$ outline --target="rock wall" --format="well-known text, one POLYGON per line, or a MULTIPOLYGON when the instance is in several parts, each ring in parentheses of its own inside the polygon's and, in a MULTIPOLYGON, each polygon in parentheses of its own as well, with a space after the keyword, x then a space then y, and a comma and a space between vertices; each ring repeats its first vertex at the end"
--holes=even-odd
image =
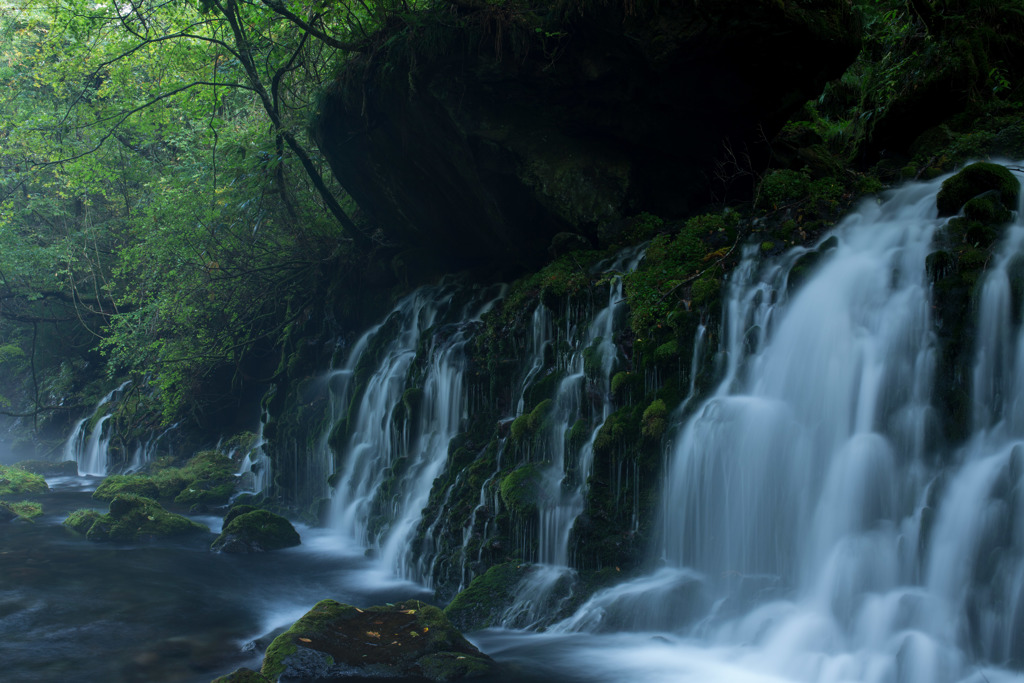
POLYGON ((512 272, 546 260, 553 236, 568 231, 596 244, 598 227, 643 210, 666 216, 685 215, 707 201, 730 155, 754 169, 766 163, 765 149, 758 144, 773 136, 793 111, 851 64, 859 47, 858 21, 844 0, 714 2, 675 0, 654 5, 594 3, 535 11, 513 4, 439 7, 378 37, 377 48, 348 63, 324 98, 312 132, 340 182, 379 228, 382 240, 413 248, 445 269, 499 265, 512 272))

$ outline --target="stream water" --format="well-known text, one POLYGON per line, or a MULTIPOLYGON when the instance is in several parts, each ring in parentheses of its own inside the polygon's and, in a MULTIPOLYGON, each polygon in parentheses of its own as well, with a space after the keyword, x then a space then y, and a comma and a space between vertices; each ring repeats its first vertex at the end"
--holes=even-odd
MULTIPOLYGON (((1004 683, 1024 680, 1024 605, 1024 313, 1013 285, 1024 237, 1020 220, 1007 229, 977 290, 969 395, 969 437, 961 444, 943 443, 934 393, 940 353, 926 263, 942 224, 934 208, 940 180, 910 185, 858 210, 836 228, 832 247, 799 289, 788 287, 791 268, 807 251, 801 248, 764 263, 751 248, 725 290, 717 388, 701 398, 691 383, 686 418, 677 416, 666 458, 659 533, 650 553, 652 571, 596 593, 568 618, 537 631, 494 629, 469 634, 479 647, 503 664, 507 681, 746 683, 1004 683)), ((379 353, 381 359, 348 440, 348 470, 340 471, 329 529, 301 528, 302 546, 266 555, 237 556, 209 553, 208 538, 186 543, 111 547, 74 538, 60 526, 68 510, 96 505, 88 497, 97 477, 52 479, 44 518, 0 529, 0 679, 15 681, 208 681, 239 666, 257 667, 268 633, 288 625, 324 597, 365 606, 432 594, 418 582, 433 558, 427 552, 414 560, 409 545, 428 492, 470 407, 461 378, 461 349, 498 293, 484 293, 455 309, 449 292, 424 289, 392 311, 393 340, 379 353), (426 401, 413 433, 389 431, 391 410, 410 398, 405 383, 417 347, 430 350, 417 375, 426 401), (395 485, 393 526, 371 533, 367 519, 385 470, 403 458, 411 464, 395 485), (443 332, 426 345, 420 335, 430 326, 443 332), (365 559, 366 546, 378 548, 379 560, 365 559)), ((563 477, 562 436, 582 410, 595 430, 614 406, 580 406, 575 382, 583 361, 571 352, 560 361, 568 371, 553 412, 558 431, 546 459, 562 493, 538 512, 539 562, 556 574, 575 571, 565 543, 587 482, 563 477)), ((620 290, 613 280, 607 304, 594 308, 594 320, 578 322, 580 350, 609 337, 620 290)), ((520 371, 524 386, 539 374, 552 329, 540 308, 520 371)), ((342 392, 365 346, 365 336, 345 366, 332 372, 342 392)), ((542 614, 509 623, 540 625, 542 614)), ((511 404, 523 414, 522 386, 511 404)), ((530 601, 529 587, 518 587, 517 600, 530 601)), ((586 463, 587 447, 572 458, 586 463)), ((196 518, 216 528, 217 518, 196 518)), ((694 344, 706 343, 703 326, 694 344)))

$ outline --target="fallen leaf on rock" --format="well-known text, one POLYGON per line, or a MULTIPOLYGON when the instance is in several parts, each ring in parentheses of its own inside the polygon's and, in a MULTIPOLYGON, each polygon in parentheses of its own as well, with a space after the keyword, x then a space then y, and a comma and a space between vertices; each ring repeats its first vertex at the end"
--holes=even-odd
POLYGON ((311 639, 303 637, 301 637, 297 640, 299 640, 306 643, 311 643, 312 641, 311 639))

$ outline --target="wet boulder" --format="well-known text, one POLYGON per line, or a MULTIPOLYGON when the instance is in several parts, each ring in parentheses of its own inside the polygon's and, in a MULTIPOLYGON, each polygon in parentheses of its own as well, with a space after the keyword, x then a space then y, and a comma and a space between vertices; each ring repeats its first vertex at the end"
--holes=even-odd
POLYGON ((392 605, 362 609, 328 599, 318 603, 287 631, 276 638, 267 649, 261 673, 274 680, 282 677, 313 681, 331 681, 346 677, 402 678, 412 677, 435 681, 452 681, 493 674, 495 663, 466 640, 438 608, 415 600, 392 605))
POLYGON ((980 205, 971 208, 976 213, 983 210, 986 215, 1004 215, 999 211, 1016 207, 1020 188, 1020 184, 1016 177, 1003 165, 985 162, 978 162, 969 165, 955 175, 944 181, 936 200, 939 214, 943 216, 955 215, 973 199, 990 191, 995 191, 995 196, 988 199, 984 208, 980 205), (1002 207, 990 205, 997 201, 1001 203, 1002 207))
POLYGON ((119 494, 111 500, 108 514, 101 514, 93 510, 75 511, 63 523, 73 530, 85 534, 90 541, 141 542, 155 539, 186 536, 209 532, 208 528, 183 516, 167 511, 156 500, 132 494, 119 494))
POLYGON ((233 553, 245 553, 271 551, 299 545, 301 541, 298 533, 287 519, 266 510, 255 509, 231 518, 225 525, 222 532, 211 546, 211 550, 233 553))

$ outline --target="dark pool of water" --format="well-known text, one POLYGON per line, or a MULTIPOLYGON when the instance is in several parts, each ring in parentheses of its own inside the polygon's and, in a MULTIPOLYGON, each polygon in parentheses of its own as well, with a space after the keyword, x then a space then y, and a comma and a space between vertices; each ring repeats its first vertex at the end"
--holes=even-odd
MULTIPOLYGON (((45 514, 33 523, 13 523, 0 525, 0 681, 80 681, 113 683, 204 682, 242 666, 258 668, 267 634, 290 624, 322 598, 363 605, 380 604, 408 598, 431 599, 425 589, 380 575, 364 558, 335 544, 325 530, 300 529, 305 543, 300 547, 266 554, 232 555, 209 552, 213 534, 188 541, 129 545, 91 543, 61 526, 68 513, 84 506, 104 510, 90 495, 97 482, 74 478, 50 481, 52 492, 39 498, 45 514)), ((194 517, 218 530, 218 517, 194 517)))

